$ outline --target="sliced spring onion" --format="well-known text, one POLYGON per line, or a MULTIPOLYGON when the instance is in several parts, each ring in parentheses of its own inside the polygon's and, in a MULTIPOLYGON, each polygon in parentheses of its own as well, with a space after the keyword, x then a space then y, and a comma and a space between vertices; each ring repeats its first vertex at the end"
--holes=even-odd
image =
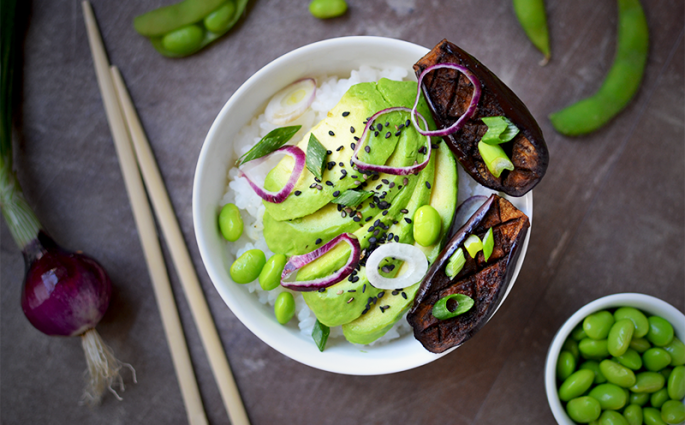
POLYGON ((501 174, 505 169, 511 171, 515 169, 514 165, 509 158, 501 146, 488 144, 481 141, 478 144, 478 150, 487 168, 493 176, 499 178, 501 174))
POLYGON ((358 241, 354 235, 347 233, 343 233, 330 241, 321 247, 309 253, 290 257, 281 275, 281 285, 289 289, 297 291, 312 291, 331 286, 349 276, 355 268, 359 260, 361 249, 358 241), (329 251, 335 246, 342 241, 348 243, 351 247, 351 252, 348 260, 344 266, 333 274, 322 278, 306 281, 295 281, 297 270, 314 261, 329 251))
POLYGON ((442 137, 456 132, 462 128, 466 121, 472 117, 475 112, 481 96, 481 83, 473 73, 465 67, 454 63, 441 63, 427 67, 420 75, 418 79, 418 89, 415 102, 411 112, 411 121, 419 133, 426 136, 437 136, 442 137), (473 85, 473 92, 470 103, 465 113, 460 117, 450 126, 446 128, 432 131, 427 130, 429 126, 425 125, 426 130, 421 129, 417 124, 414 116, 418 114, 417 109, 421 94, 421 90, 423 79, 428 73, 434 70, 444 68, 453 69, 462 73, 470 80, 473 85))
POLYGON ((318 140, 313 133, 310 133, 310 137, 307 148, 306 164, 307 169, 316 177, 321 180, 322 178, 324 164, 327 154, 327 150, 318 140))
POLYGON ((402 243, 387 243, 374 250, 367 260, 366 265, 367 277, 370 283, 376 288, 389 290, 406 288, 422 280, 428 269, 428 262, 426 257, 422 250, 416 246, 402 243), (379 272, 379 267, 382 261, 389 257, 406 262, 408 271, 399 277, 389 278, 382 276, 379 272))
POLYGON ((483 249, 483 244, 478 235, 472 234, 465 240, 464 245, 465 248, 471 257, 471 258, 475 258, 478 252, 483 249))
POLYGON ((292 191, 304 168, 305 160, 305 155, 302 150, 295 146, 284 146, 273 152, 283 152, 293 157, 295 161, 293 170, 288 180, 283 188, 277 192, 269 191, 258 185, 245 173, 240 169, 240 176, 246 178, 249 184, 257 195, 268 202, 275 203, 282 203, 289 196, 292 191))
POLYGON ((273 96, 266 107, 265 114, 267 121, 275 125, 283 125, 296 119, 304 113, 312 103, 315 97, 316 91, 316 80, 312 78, 308 78, 294 82, 277 93, 273 96))
POLYGON ((510 141, 519 133, 519 129, 507 118, 503 116, 496 116, 492 117, 484 117, 480 119, 488 126, 488 130, 481 140, 483 142, 492 145, 496 145, 510 141))
POLYGON ((488 197, 481 195, 473 196, 468 198, 460 204, 455 213, 455 216, 453 222, 453 228, 457 229, 461 228, 486 201, 487 201, 488 197))
POLYGON ((373 195, 373 192, 360 190, 359 191, 348 189, 337 197, 332 200, 332 202, 338 204, 350 207, 355 207, 362 203, 366 199, 373 195))
POLYGON ((494 249, 494 235, 493 230, 491 227, 486 233, 483 238, 483 252, 485 261, 488 261, 494 249))
POLYGON ((274 129, 265 136, 253 147, 246 153, 238 159, 236 166, 240 166, 252 160, 263 157, 277 150, 291 139, 302 126, 298 125, 296 126, 282 127, 274 129))
POLYGON ((312 331, 312 337, 320 351, 323 352, 325 348, 326 343, 330 333, 330 328, 322 323, 317 319, 315 323, 314 327, 312 331))
POLYGON ((451 256, 446 267, 446 275, 452 280, 463 268, 466 262, 464 253, 462 248, 458 248, 451 256))
POLYGON ((452 318, 465 313, 473 307, 474 303, 474 299, 462 294, 453 294, 444 297, 437 301, 432 310, 432 315, 439 320, 444 320, 452 318), (448 303, 453 300, 451 304, 456 302, 456 307, 452 312, 448 306, 448 303))
MULTIPOLYGON (((383 165, 370 164, 362 162, 358 157, 358 152, 361 148, 370 132, 369 128, 373 125, 376 118, 387 113, 398 111, 412 112, 412 109, 401 107, 392 107, 377 112, 368 119, 359 141, 356 145, 351 160, 360 171, 366 171, 379 172, 395 175, 408 175, 416 173, 426 167, 430 159, 431 153, 431 143, 429 135, 426 138, 426 154, 423 162, 405 167, 395 167, 383 165)), ((428 129, 428 124, 422 115, 416 112, 423 122, 424 126, 428 129)), ((417 126, 417 131, 419 130, 417 126)))

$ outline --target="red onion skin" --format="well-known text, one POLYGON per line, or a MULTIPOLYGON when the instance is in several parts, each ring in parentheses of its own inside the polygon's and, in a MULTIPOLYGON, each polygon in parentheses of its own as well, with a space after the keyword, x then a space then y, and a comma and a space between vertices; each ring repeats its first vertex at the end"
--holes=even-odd
POLYGON ((34 327, 45 334, 53 336, 77 336, 96 326, 107 310, 111 296, 111 281, 102 266, 93 259, 83 254, 66 251, 57 245, 48 235, 41 231, 36 239, 23 250, 26 269, 21 298, 22 311, 34 327))

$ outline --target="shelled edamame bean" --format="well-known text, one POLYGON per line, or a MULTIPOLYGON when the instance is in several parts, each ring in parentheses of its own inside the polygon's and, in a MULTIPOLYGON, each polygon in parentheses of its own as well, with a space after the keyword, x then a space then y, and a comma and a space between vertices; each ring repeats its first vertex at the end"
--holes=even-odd
POLYGON ((134 18, 134 27, 139 34, 149 38, 155 49, 164 56, 171 57, 184 57, 197 52, 229 31, 237 22, 245 10, 248 0, 184 0, 179 3, 159 8, 138 16, 134 18))
POLYGON ((337 17, 343 15, 347 10, 347 4, 345 0, 312 0, 309 5, 309 10, 312 16, 321 19, 327 19, 337 17))
POLYGON ((673 326, 660 316, 650 316, 632 307, 621 307, 614 311, 602 310, 587 316, 579 326, 574 329, 562 346, 557 363, 558 394, 570 418, 577 423, 587 423, 605 425, 678 424, 685 423, 685 344, 675 336, 673 326))

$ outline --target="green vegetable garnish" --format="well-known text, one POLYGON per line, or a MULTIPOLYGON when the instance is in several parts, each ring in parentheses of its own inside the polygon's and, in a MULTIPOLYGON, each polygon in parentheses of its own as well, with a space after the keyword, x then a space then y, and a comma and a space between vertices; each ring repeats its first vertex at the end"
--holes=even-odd
POLYGON ((474 259, 478 252, 483 249, 483 243, 477 235, 472 234, 464 241, 464 246, 471 257, 474 259))
POLYGON ((492 145, 480 141, 478 144, 478 149, 481 156, 491 174, 496 177, 500 177, 502 171, 506 169, 512 171, 515 167, 503 149, 498 145, 492 145))
POLYGON ((462 269, 465 264, 465 258, 463 250, 459 247, 450 258, 446 268, 446 275, 451 279, 455 277, 462 269))
POLYGON ((239 166, 244 164, 252 160, 260 158, 269 154, 280 148, 294 136, 301 127, 300 125, 283 127, 274 129, 263 138, 251 149, 245 154, 239 158, 236 165, 239 166))
POLYGON ((483 142, 492 145, 496 145, 510 141, 519 133, 519 130, 510 120, 503 116, 497 116, 493 117, 485 117, 481 120, 488 126, 488 130, 481 140, 483 142))
POLYGON ((433 316, 440 320, 444 320, 452 318, 462 314, 470 310, 474 304, 474 300, 466 295, 460 294, 453 294, 444 297, 437 301, 432 310, 433 316), (457 304, 456 309, 451 312, 447 305, 450 300, 455 300, 457 304))
POLYGON ((348 189, 336 198, 331 201, 334 203, 339 204, 350 207, 355 207, 362 203, 365 200, 370 197, 374 193, 367 191, 357 191, 348 189))
POLYGON ((483 252, 485 261, 488 261, 493 251, 494 247, 494 235, 493 230, 491 227, 486 233, 483 239, 483 252))
POLYGON ((322 323, 317 319, 312 332, 312 336, 317 346, 321 352, 323 352, 330 332, 330 328, 322 323))
POLYGON ((307 148, 306 159, 306 167, 313 175, 319 179, 322 179, 324 164, 327 153, 326 149, 318 140, 313 133, 311 133, 307 148))

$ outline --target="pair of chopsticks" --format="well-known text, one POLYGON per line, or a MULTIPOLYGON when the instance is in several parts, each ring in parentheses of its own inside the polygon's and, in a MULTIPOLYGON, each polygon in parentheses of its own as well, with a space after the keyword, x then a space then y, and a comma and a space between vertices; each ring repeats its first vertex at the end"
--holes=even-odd
POLYGON ((230 419, 233 425, 249 425, 249 421, 214 323, 212 318, 156 162, 118 68, 109 65, 106 53, 92 9, 88 1, 83 1, 82 5, 98 82, 134 216, 150 275, 189 421, 193 425, 203 425, 208 423, 199 391, 165 265, 148 197, 152 203, 189 305, 230 419))

